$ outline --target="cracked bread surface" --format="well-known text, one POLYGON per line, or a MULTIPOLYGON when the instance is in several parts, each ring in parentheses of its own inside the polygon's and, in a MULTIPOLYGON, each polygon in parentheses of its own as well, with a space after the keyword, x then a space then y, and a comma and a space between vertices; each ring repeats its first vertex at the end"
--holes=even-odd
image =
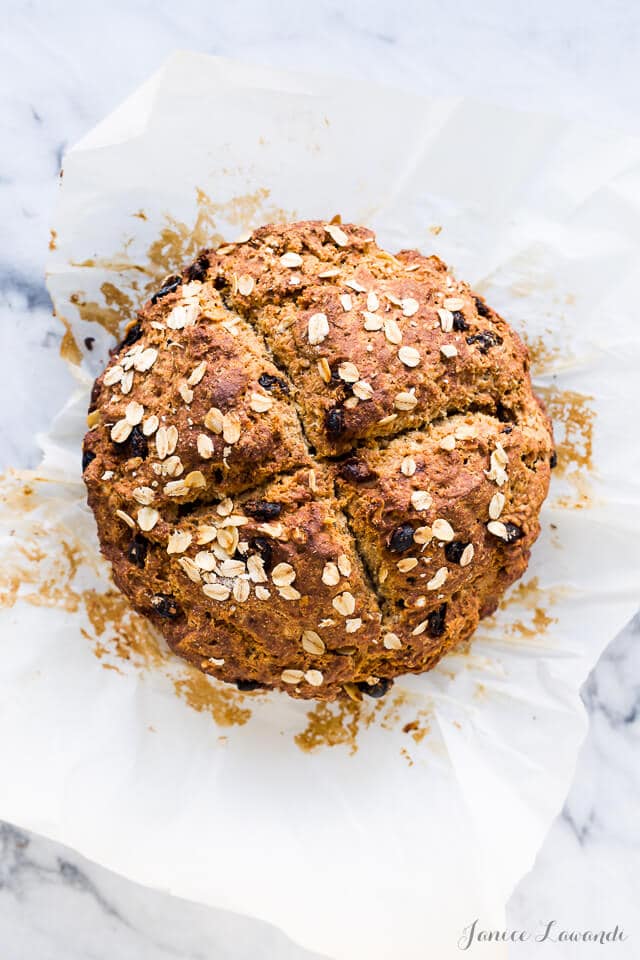
POLYGON ((304 222, 262 227, 233 244, 202 252, 181 276, 171 276, 137 315, 93 390, 82 466, 103 552, 111 562, 116 584, 161 631, 174 651, 208 673, 245 689, 278 688, 296 697, 324 699, 382 695, 398 674, 424 671, 472 634, 480 619, 494 611, 505 588, 523 573, 539 529, 538 515, 548 488, 553 444, 549 420, 531 388, 527 350, 506 322, 438 259, 407 250, 393 256, 378 247, 370 230, 340 223, 304 222))

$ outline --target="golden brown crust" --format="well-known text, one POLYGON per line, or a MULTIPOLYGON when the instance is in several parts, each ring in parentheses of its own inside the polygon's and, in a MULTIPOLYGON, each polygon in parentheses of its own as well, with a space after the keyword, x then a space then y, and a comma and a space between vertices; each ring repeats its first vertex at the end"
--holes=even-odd
POLYGON ((348 451, 360 439, 390 435, 431 422, 450 413, 473 409, 507 416, 520 408, 530 394, 527 352, 518 337, 498 315, 472 294, 467 285, 455 280, 437 257, 425 258, 415 251, 404 251, 394 257, 376 247, 371 231, 349 228, 349 245, 338 247, 323 224, 307 223, 281 227, 266 227, 256 231, 250 242, 209 257, 210 271, 217 276, 226 302, 249 317, 262 331, 276 359, 299 387, 299 409, 307 437, 320 455, 329 456, 348 451), (254 282, 250 290, 237 283, 241 277, 254 282))
POLYGON ((140 337, 117 350, 94 388, 94 408, 101 415, 95 428, 87 437, 87 448, 97 455, 85 478, 97 484, 105 470, 116 473, 106 486, 109 496, 130 499, 132 470, 121 469, 127 462, 144 453, 135 470, 136 486, 154 488, 154 507, 187 500, 222 497, 262 482, 267 478, 309 462, 309 457, 293 402, 295 388, 272 363, 260 338, 246 322, 223 306, 213 285, 194 282, 150 305, 141 311, 133 332, 140 337), (182 483, 194 471, 204 477, 181 495, 170 484, 182 483), (122 422, 122 442, 113 442, 113 431, 122 422), (127 433, 127 417, 134 425, 127 433))
MULTIPOLYGON (((481 617, 493 612, 504 589, 525 571, 531 546, 539 532, 538 514, 548 485, 551 447, 546 419, 533 405, 531 415, 519 424, 506 424, 482 414, 455 416, 390 441, 385 447, 363 448, 338 470, 337 487, 342 505, 377 591, 387 635, 382 644, 395 652, 391 670, 396 673, 401 661, 406 671, 422 671, 472 631, 481 617)), ((386 662, 373 671, 388 677, 386 662)))
POLYGON ((94 388, 85 452, 85 475, 104 553, 111 560, 117 586, 159 627, 174 650, 212 675, 247 687, 278 687, 295 696, 322 698, 383 692, 394 675, 427 669, 474 630, 480 617, 492 612, 506 586, 523 573, 538 530, 538 513, 548 487, 552 442, 550 426, 531 389, 526 349, 507 324, 437 259, 406 250, 394 257, 378 248, 371 232, 361 227, 305 222, 260 228, 246 241, 204 253, 179 277, 171 278, 143 310, 94 388))

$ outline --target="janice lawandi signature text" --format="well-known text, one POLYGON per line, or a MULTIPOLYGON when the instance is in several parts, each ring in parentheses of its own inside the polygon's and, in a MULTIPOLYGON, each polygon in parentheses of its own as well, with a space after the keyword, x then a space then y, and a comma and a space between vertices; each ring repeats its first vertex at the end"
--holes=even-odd
POLYGON ((465 927, 458 941, 458 949, 467 951, 476 944, 493 942, 512 943, 522 943, 530 941, 540 943, 589 943, 603 945, 627 940, 627 936, 619 925, 607 930, 576 930, 563 927, 557 920, 550 920, 543 922, 537 931, 511 929, 498 930, 482 928, 477 917, 472 923, 465 927))

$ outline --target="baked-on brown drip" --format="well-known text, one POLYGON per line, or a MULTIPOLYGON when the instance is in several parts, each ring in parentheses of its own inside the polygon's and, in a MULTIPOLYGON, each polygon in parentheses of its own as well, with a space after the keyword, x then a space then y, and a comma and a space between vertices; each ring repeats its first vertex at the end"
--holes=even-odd
POLYGON ((494 611, 505 588, 523 574, 539 530, 538 515, 548 488, 552 443, 550 423, 531 389, 526 348, 507 324, 436 258, 405 250, 394 256, 378 248, 370 230, 349 225, 302 222, 261 228, 242 241, 202 253, 180 276, 170 277, 137 316, 93 390, 82 466, 104 554, 112 563, 115 582, 138 610, 151 619, 175 651, 208 673, 246 689, 277 687, 298 698, 382 695, 395 675, 424 671, 473 632, 480 618, 494 611))

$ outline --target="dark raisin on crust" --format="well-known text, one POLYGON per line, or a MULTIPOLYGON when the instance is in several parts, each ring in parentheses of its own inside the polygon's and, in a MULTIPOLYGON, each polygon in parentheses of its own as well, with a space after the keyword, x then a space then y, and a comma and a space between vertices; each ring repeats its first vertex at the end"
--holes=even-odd
POLYGON ((161 288, 152 295, 151 300, 151 304, 156 304, 158 300, 175 291, 182 283, 182 278, 172 274, 165 282, 161 288))
POLYGON ((167 619, 174 619, 178 617, 181 611, 177 604, 172 596, 165 594, 156 594, 152 599, 152 605, 155 612, 160 616, 167 619))
POLYGON ((207 275, 209 264, 207 255, 203 253, 191 264, 189 266, 186 271, 186 277, 189 282, 198 281, 203 282, 207 275))
POLYGON ((265 389, 270 391, 277 386, 284 394, 289 394, 289 387, 285 380, 279 377, 265 373, 262 373, 258 379, 258 383, 265 389))
POLYGON ((461 332, 469 329, 468 325, 461 311, 457 310, 452 312, 453 320, 453 330, 457 332, 461 332))
POLYGON ((242 692, 248 692, 256 690, 264 687, 264 685, 257 681, 245 679, 240 679, 235 681, 237 689, 242 692))
POLYGON ((243 506, 245 512, 255 519, 268 522, 279 517, 283 506, 279 503, 262 500, 256 501, 246 501, 243 506))
POLYGON ((403 523, 396 527, 392 532, 389 538, 388 544, 390 552, 397 553, 401 553, 411 548, 414 542, 414 529, 411 523, 403 523))
POLYGON ((271 542, 268 538, 259 536, 252 538, 249 542, 249 547, 261 556, 264 566, 266 573, 270 570, 272 563, 273 550, 271 542))
POLYGON ((198 509, 200 505, 198 501, 193 501, 191 502, 181 503, 177 505, 177 516, 180 518, 186 517, 191 515, 198 509))
POLYGON ((125 439, 121 440, 117 440, 112 438, 112 442, 118 451, 124 451, 129 442, 130 435, 125 438, 125 439))
POLYGON ((338 469, 339 476, 345 480, 356 483, 362 483, 367 482, 375 478, 376 474, 371 470, 366 462, 358 459, 355 456, 342 462, 338 469))
POLYGON ((97 406, 101 391, 101 382, 98 378, 93 384, 91 391, 88 412, 91 413, 97 406))
POLYGON ((127 330, 124 337, 117 347, 115 352, 119 352, 133 345, 142 335, 142 326, 137 322, 130 326, 127 330))
POLYGON ((464 551, 468 545, 468 542, 454 540, 446 544, 444 550, 446 558, 449 562, 459 564, 464 551))
POLYGON ((366 682, 361 682, 357 683, 358 689, 365 694, 375 699, 380 698, 385 695, 393 684, 393 679, 383 679, 378 680, 375 684, 370 684, 366 682))
POLYGON ((144 568, 147 554, 148 541, 142 535, 138 533, 133 538, 129 544, 127 551, 128 559, 136 566, 140 568, 144 568))
POLYGON ((344 407, 337 405, 328 410, 325 417, 325 422, 326 430, 329 436, 338 437, 344 432, 344 407))
POLYGON ((503 339, 498 335, 488 330, 486 330, 468 337, 466 339, 467 344, 472 345, 477 344, 481 353, 486 354, 490 348, 503 343, 503 339))
POLYGON ((475 297, 475 303, 478 314, 483 317, 486 318, 491 316, 491 312, 489 308, 483 300, 479 297, 475 297))
POLYGON ((445 602, 427 616, 427 632, 430 637, 435 638, 441 637, 445 631, 445 624, 447 608, 447 603, 445 602))
POLYGON ((82 472, 84 472, 91 462, 95 459, 96 455, 95 453, 89 450, 83 450, 82 457, 82 472))
POLYGON ((135 425, 125 443, 129 446, 132 457, 139 457, 145 460, 148 454, 148 441, 139 425, 135 425))
POLYGON ((557 465, 558 461, 557 452, 555 449, 552 452, 550 459, 550 469, 554 469, 557 465))
POLYGON ((329 382, 327 387, 334 389, 339 387, 344 388, 346 387, 346 383, 340 376, 337 368, 332 368, 329 382))
POLYGON ((507 535, 506 543, 510 544, 520 539, 525 535, 522 529, 516 525, 510 522, 505 522, 504 524, 507 535))

